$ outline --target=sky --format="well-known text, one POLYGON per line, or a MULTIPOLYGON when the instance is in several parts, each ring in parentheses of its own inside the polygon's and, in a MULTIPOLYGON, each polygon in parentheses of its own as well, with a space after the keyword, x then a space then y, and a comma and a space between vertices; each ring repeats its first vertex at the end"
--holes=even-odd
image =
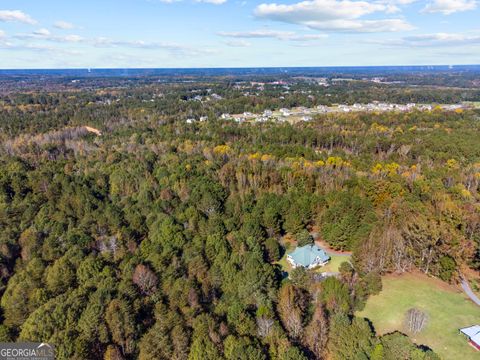
POLYGON ((480 64, 480 0, 201 0, 0 0, 0 69, 77 68, 170 68, 199 67, 353 66, 480 64))

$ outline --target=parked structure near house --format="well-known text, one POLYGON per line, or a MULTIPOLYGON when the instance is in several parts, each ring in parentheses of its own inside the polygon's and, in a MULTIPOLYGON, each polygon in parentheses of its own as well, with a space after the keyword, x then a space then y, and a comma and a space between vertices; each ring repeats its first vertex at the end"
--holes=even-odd
POLYGON ((475 325, 473 326, 461 329, 460 328, 460 332, 466 336, 469 339, 469 343, 478 350, 480 350, 480 325, 475 325))
POLYGON ((323 266, 329 262, 330 258, 326 252, 318 246, 314 245, 307 245, 302 247, 298 247, 291 253, 287 255, 287 261, 291 264, 293 268, 300 267, 304 267, 309 269, 314 268, 318 266, 323 266))
POLYGON ((339 278, 340 277, 340 273, 336 272, 315 272, 312 277, 314 282, 321 282, 329 278, 330 277, 335 277, 339 278))

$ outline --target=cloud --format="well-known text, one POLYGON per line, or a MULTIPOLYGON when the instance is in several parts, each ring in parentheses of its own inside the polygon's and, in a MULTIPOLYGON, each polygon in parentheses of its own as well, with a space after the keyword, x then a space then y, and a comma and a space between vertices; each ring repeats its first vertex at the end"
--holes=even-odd
POLYGON ((396 46, 400 46, 412 48, 413 47, 446 47, 472 45, 480 45, 480 35, 476 34, 448 33, 433 33, 429 34, 423 34, 404 37, 400 39, 395 39, 376 41, 368 41, 377 45, 396 46))
POLYGON ((393 5, 408 5, 416 2, 419 0, 380 0, 382 1, 378 1, 381 3, 393 5))
POLYGON ((104 37, 92 38, 85 38, 79 35, 74 34, 62 35, 53 34, 49 29, 44 28, 40 28, 28 33, 22 33, 11 36, 10 39, 4 33, 0 31, 0 44, 3 49, 20 50, 30 49, 38 51, 45 51, 49 50, 54 51, 55 47, 47 44, 47 42, 54 43, 81 43, 82 45, 100 48, 124 48, 154 50, 164 50, 173 55, 181 55, 196 56, 216 53, 210 49, 191 47, 173 43, 159 42, 151 42, 139 40, 116 40, 104 37))
POLYGON ((42 44, 34 44, 30 43, 22 44, 16 44, 9 42, 2 42, 0 38, 0 49, 3 49, 13 51, 23 51, 39 53, 50 53, 56 55, 80 55, 81 53, 73 49, 63 49, 48 45, 42 44))
POLYGON ((76 26, 71 23, 64 21, 58 21, 54 23, 54 27, 59 29, 66 30, 70 30, 76 28, 74 27, 76 26))
POLYGON ((232 40, 223 42, 228 46, 235 47, 248 47, 252 45, 248 42, 240 39, 241 40, 232 40))
POLYGON ((328 37, 328 35, 324 34, 307 34, 303 35, 294 35, 288 38, 288 40, 293 41, 312 41, 324 39, 328 37))
POLYGON ((469 35, 457 33, 436 33, 432 34, 427 34, 405 37, 402 39, 405 45, 412 46, 410 45, 419 46, 459 46, 469 44, 480 44, 480 35, 469 35))
POLYGON ((20 43, 12 43, 5 38, 0 37, 0 49, 18 51, 51 52, 56 54, 77 55, 81 54, 80 50, 75 49, 70 46, 66 49, 60 47, 56 47, 49 44, 36 42, 32 43, 28 40, 44 40, 58 43, 67 42, 76 43, 80 42, 85 45, 90 46, 94 46, 100 48, 115 48, 128 49, 163 50, 167 52, 168 56, 172 57, 177 57, 211 55, 217 52, 206 48, 197 48, 185 46, 177 44, 168 43, 137 41, 130 41, 114 40, 106 38, 101 38, 93 39, 83 38, 77 35, 57 36, 45 33, 42 28, 30 34, 17 35, 13 37, 24 41, 20 43))
POLYGON ((399 12, 401 11, 401 7, 404 6, 412 4, 419 1, 420 0, 377 0, 377 3, 383 4, 388 6, 386 12, 389 13, 394 13, 399 12))
POLYGON ((445 15, 449 15, 458 12, 473 10, 477 7, 478 3, 476 0, 434 0, 427 5, 422 11, 428 13, 441 13, 445 15))
POLYGON ((414 27, 401 18, 386 19, 364 20, 359 18, 376 13, 390 13, 397 12, 398 8, 391 3, 362 1, 338 0, 308 0, 288 5, 272 3, 268 4, 264 3, 257 6, 254 12, 255 17, 282 22, 306 26, 312 29, 329 31, 352 32, 391 32, 412 30, 414 27))
POLYGON ((48 41, 52 42, 69 43, 78 43, 86 40, 82 37, 74 34, 62 36, 54 35, 47 29, 43 28, 36 30, 31 33, 25 34, 18 34, 13 37, 24 40, 33 39, 48 41))
POLYGON ((210 54, 214 53, 212 50, 204 48, 195 48, 173 43, 157 42, 149 42, 138 40, 131 41, 119 40, 115 40, 103 37, 101 37, 93 40, 92 44, 97 47, 104 48, 113 48, 117 47, 130 48, 152 50, 166 50, 175 55, 188 55, 192 56, 199 55, 210 54))
POLYGON ((0 48, 4 49, 9 47, 11 44, 8 40, 7 34, 2 30, 0 30, 0 48))
POLYGON ((42 37, 45 37, 50 36, 50 31, 48 29, 42 28, 43 29, 34 30, 32 34, 42 37))
POLYGON ((65 42, 80 42, 84 41, 84 38, 78 35, 72 34, 70 35, 63 36, 61 37, 57 37, 57 39, 61 39, 58 41, 65 42))
POLYGON ((292 32, 283 31, 269 30, 252 30, 254 31, 236 32, 220 32, 217 34, 224 37, 239 38, 273 38, 283 40, 295 34, 292 32))
POLYGON ((310 34, 300 35, 293 32, 286 31, 266 30, 252 30, 254 31, 238 32, 220 32, 217 34, 224 37, 239 38, 272 38, 284 41, 306 41, 319 40, 328 37, 326 34, 310 34))
POLYGON ((33 25, 37 23, 37 21, 35 20, 29 15, 19 10, 0 10, 0 21, 7 22, 19 22, 28 24, 33 25))

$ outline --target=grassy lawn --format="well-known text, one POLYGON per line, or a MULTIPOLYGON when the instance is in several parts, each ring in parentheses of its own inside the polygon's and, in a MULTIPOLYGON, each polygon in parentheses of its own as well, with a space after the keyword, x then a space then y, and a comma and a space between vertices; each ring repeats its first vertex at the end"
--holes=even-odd
POLYGON ((291 271, 292 271, 292 267, 288 261, 287 260, 287 253, 283 254, 285 255, 276 263, 279 264, 281 266, 282 270, 288 273, 291 271))
POLYGON ((338 272, 341 264, 342 263, 350 260, 350 256, 343 256, 332 254, 328 254, 331 258, 330 260, 325 266, 315 269, 315 271, 320 272, 338 272))
POLYGON ((407 274, 400 276, 388 276, 383 278, 383 289, 381 293, 369 299, 365 309, 356 315, 370 319, 379 334, 385 334, 397 330, 405 332, 403 325, 404 314, 409 308, 416 307, 426 312, 430 318, 426 328, 419 334, 410 336, 416 343, 427 345, 439 354, 444 360, 453 360, 457 359, 468 360, 480 359, 480 353, 469 346, 467 341, 457 329, 480 323, 480 308, 469 301, 464 294, 438 280, 419 274, 407 274))

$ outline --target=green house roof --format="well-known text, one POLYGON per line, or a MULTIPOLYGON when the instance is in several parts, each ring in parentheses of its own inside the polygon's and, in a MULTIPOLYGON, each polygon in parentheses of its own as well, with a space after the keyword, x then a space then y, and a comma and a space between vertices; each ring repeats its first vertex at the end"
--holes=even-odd
POLYGON ((289 255, 295 262, 296 264, 301 265, 305 267, 312 265, 315 261, 317 257, 322 261, 320 262, 327 262, 330 258, 326 252, 318 246, 314 245, 307 245, 302 247, 298 247, 291 253, 289 255))

